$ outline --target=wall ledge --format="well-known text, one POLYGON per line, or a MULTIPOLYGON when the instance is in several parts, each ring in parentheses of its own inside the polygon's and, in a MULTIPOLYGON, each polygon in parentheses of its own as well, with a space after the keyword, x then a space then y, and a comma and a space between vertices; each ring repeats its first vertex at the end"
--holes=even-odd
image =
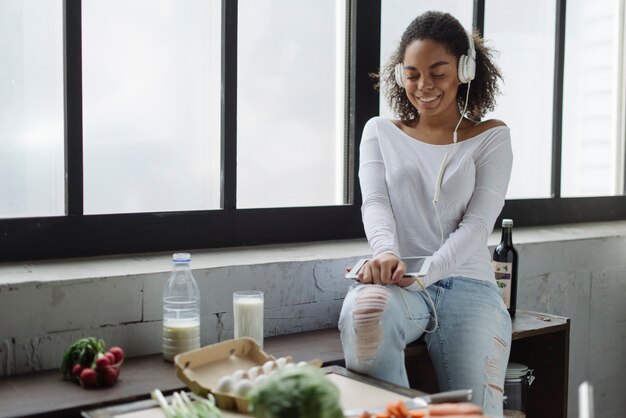
MULTIPOLYGON (((147 274, 162 273, 171 271, 171 253, 167 252, 73 259, 65 259, 28 262, 4 263, 0 265, 0 291, 22 285, 57 284, 79 280, 90 280, 108 277, 120 277, 147 274)), ((337 259, 367 256, 370 252, 366 239, 354 239, 305 243, 244 247, 190 251, 192 255, 192 266, 194 270, 220 267, 309 261, 314 260, 337 259)), ((555 225, 536 227, 514 227, 514 244, 526 244, 606 238, 616 236, 626 236, 626 221, 555 225)), ((489 246, 495 246, 500 240, 500 229, 496 228, 489 238, 489 246)))

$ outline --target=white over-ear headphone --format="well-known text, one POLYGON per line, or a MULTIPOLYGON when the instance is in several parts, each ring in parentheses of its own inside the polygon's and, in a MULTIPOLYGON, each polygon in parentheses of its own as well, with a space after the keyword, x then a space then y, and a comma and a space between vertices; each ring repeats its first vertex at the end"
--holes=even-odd
MULTIPOLYGON (((458 62, 458 77, 461 83, 467 83, 474 80, 476 68, 476 52, 473 39, 473 36, 471 32, 467 32, 469 46, 468 48, 467 55, 461 55, 458 62)), ((396 82, 400 87, 404 88, 404 70, 403 63, 398 63, 395 67, 395 78, 396 82)))
POLYGON ((467 55, 463 55, 459 58, 458 69, 458 77, 461 83, 467 83, 475 79, 476 63, 476 51, 474 46, 473 35, 471 32, 467 32, 469 45, 467 55))

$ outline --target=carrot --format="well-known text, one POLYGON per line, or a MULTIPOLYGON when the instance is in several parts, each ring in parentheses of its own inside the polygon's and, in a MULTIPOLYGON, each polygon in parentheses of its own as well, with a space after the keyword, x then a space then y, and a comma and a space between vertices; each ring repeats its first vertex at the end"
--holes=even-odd
POLYGON ((404 402, 400 401, 399 400, 396 404, 397 409, 399 414, 399 417, 405 418, 409 417, 409 411, 404 402))
POLYGON ((376 413, 375 418, 392 418, 392 416, 387 412, 378 412, 380 413, 376 413))
POLYGON ((422 418, 427 416, 427 409, 419 409, 417 410, 413 410, 409 411, 409 418, 422 418))
POLYGON ((431 416, 461 415, 466 414, 478 414, 482 413, 482 409, 473 404, 469 403, 444 403, 440 404, 435 404, 429 405, 428 409, 431 416))
POLYGON ((388 413, 390 417, 400 418, 404 418, 404 417, 400 412, 398 408, 397 403, 389 403, 387 406, 387 413, 388 413))

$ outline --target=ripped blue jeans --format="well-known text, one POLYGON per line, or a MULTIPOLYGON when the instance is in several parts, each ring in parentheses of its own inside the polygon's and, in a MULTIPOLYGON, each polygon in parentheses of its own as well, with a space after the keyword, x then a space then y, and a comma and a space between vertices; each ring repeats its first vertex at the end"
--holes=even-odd
POLYGON ((356 284, 351 287, 344 301, 339 321, 342 342, 347 368, 387 381, 408 387, 408 378, 404 363, 404 349, 407 344, 423 336, 432 362, 437 374, 440 391, 472 388, 474 403, 482 407, 487 416, 503 416, 503 389, 511 342, 511 320, 495 283, 461 277, 451 277, 440 281, 427 288, 436 308, 438 324, 434 332, 424 332, 434 327, 434 316, 425 292, 410 292, 393 285, 384 286, 356 284))

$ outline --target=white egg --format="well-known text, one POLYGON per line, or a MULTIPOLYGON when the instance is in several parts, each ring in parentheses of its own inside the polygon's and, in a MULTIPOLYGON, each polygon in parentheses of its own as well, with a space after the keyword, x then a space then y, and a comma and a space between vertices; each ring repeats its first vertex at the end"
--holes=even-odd
POLYGON ((249 379, 254 381, 259 374, 261 369, 259 366, 253 366, 248 370, 247 375, 249 379))
POLYGON ((262 367, 263 371, 264 374, 269 375, 273 368, 275 363, 274 361, 270 360, 271 361, 267 361, 262 367))
POLYGON ((301 361, 297 363, 297 366, 300 367, 308 365, 309 364, 305 361, 301 361))
POLYGON ((254 381, 255 385, 260 383, 267 379, 267 375, 261 374, 259 375, 258 375, 254 381))
POLYGON ((218 382, 217 386, 216 388, 218 392, 223 392, 228 393, 233 391, 233 388, 235 383, 234 379, 230 376, 223 376, 218 382))
POLYGON ((241 369, 239 369, 234 372, 231 375, 234 381, 237 382, 241 380, 244 376, 245 375, 245 371, 241 369))
POLYGON ((241 379, 236 385, 235 392, 237 396, 241 397, 245 397, 252 388, 253 388, 254 384, 251 380, 247 379, 241 379))
POLYGON ((288 369, 296 367, 293 363, 288 363, 283 367, 286 369, 288 369))
POLYGON ((281 368, 283 367, 287 364, 287 360, 285 357, 281 357, 276 360, 276 361, 277 368, 281 368))

